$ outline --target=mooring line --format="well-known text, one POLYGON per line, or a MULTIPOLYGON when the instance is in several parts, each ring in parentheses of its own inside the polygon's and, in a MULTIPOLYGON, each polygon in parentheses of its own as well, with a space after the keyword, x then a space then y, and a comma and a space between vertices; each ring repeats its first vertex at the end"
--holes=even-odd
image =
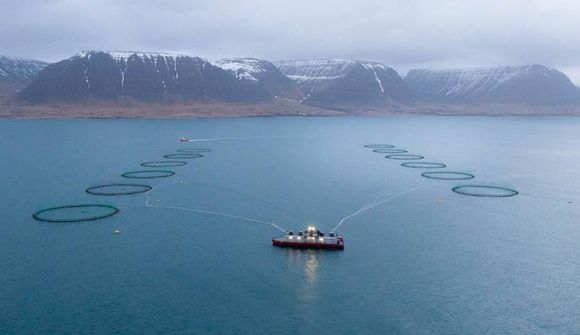
POLYGON ((383 200, 377 201, 377 197, 369 204, 348 215, 341 219, 337 225, 330 232, 334 232, 348 220, 355 216, 365 212, 378 206, 386 203, 399 197, 414 191, 424 186, 420 185, 415 187, 414 187, 404 191, 391 196, 383 200))
POLYGON ((245 221, 250 222, 260 223, 264 224, 269 225, 283 232, 287 231, 275 223, 258 219, 241 216, 236 215, 223 212, 213 211, 191 208, 175 206, 167 206, 151 205, 149 202, 151 192, 164 184, 160 184, 145 193, 145 207, 152 208, 163 208, 168 209, 188 211, 197 213, 202 214, 216 215, 245 221))

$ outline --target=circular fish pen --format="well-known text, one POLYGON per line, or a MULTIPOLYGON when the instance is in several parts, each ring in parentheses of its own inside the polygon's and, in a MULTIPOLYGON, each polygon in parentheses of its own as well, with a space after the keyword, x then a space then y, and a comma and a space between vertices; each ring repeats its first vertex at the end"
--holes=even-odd
POLYGON ((401 166, 409 168, 424 169, 435 169, 448 167, 446 165, 442 163, 426 162, 403 162, 405 163, 401 163, 401 166))
POLYGON ((510 197, 515 196, 519 194, 519 192, 513 189, 498 186, 478 185, 460 185, 452 188, 452 191, 458 194, 462 195, 480 197, 510 197))
POLYGON ((468 173, 461 172, 443 171, 433 171, 429 172, 424 172, 420 175, 426 178, 432 179, 445 180, 467 180, 474 179, 475 175, 468 173))
POLYGON ((173 159, 187 159, 202 158, 203 156, 204 155, 193 153, 180 153, 176 154, 167 154, 163 156, 164 158, 173 159))
POLYGON ((386 148, 383 148, 379 149, 374 149, 373 152, 378 153, 394 154, 401 153, 406 153, 409 151, 402 149, 386 148))
POLYGON ((424 158, 425 157, 420 155, 406 154, 391 154, 393 155, 388 155, 384 157, 388 159, 401 160, 419 160, 424 158))
POLYGON ((205 153, 213 151, 211 149, 203 148, 182 148, 184 149, 180 149, 176 150, 177 152, 186 153, 205 153))
POLYGON ((383 148, 392 148, 396 147, 394 145, 386 144, 367 144, 363 146, 366 148, 380 149, 383 148))
POLYGON ((123 173, 121 176, 125 178, 136 179, 147 179, 164 178, 169 177, 175 175, 175 172, 167 170, 144 170, 140 171, 131 171, 123 173))
POLYGON ((38 221, 60 223, 72 223, 77 222, 92 221, 109 217, 119 213, 119 209, 111 205, 93 204, 82 204, 78 205, 70 205, 47 208, 38 211, 33 214, 33 218, 38 221))
POLYGON ((147 185, 141 184, 125 184, 119 183, 117 184, 107 184, 90 187, 85 190, 86 193, 94 195, 112 196, 123 195, 129 195, 148 192, 153 188, 147 185))
POLYGON ((187 162, 183 161, 150 161, 148 162, 144 162, 140 164, 141 166, 146 167, 160 168, 167 167, 179 167, 187 165, 187 162))

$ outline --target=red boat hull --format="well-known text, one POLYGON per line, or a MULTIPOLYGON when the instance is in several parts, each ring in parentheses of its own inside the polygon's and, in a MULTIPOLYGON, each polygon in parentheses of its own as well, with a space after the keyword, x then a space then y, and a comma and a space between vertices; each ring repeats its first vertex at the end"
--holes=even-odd
POLYGON ((272 239, 273 246, 284 247, 304 249, 323 249, 340 250, 344 250, 344 244, 336 244, 314 243, 296 242, 284 241, 272 239))

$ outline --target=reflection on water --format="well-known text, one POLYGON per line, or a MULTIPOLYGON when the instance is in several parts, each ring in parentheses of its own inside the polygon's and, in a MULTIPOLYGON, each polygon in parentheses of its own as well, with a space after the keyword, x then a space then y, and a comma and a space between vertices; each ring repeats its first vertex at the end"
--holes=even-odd
POLYGON ((308 257, 306 263, 305 270, 306 280, 310 286, 315 284, 317 280, 318 260, 318 253, 313 250, 309 250, 307 251, 308 257))
POLYGON ((302 250, 287 248, 288 262, 288 267, 295 269, 303 269, 302 278, 303 278, 301 288, 299 291, 299 298, 303 300, 313 300, 317 295, 317 288, 320 251, 318 250, 302 250))

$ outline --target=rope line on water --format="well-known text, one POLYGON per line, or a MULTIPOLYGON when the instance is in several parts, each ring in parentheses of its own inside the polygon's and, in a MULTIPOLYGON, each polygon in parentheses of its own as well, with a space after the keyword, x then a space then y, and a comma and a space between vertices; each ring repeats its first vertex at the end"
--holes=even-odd
POLYGON ((220 216, 225 217, 251 222, 265 224, 273 227, 283 232, 287 231, 286 230, 273 222, 231 214, 223 212, 212 211, 192 208, 183 207, 175 206, 165 206, 151 205, 149 202, 150 197, 150 193, 155 190, 155 189, 165 184, 160 184, 145 193, 145 207, 153 208, 157 208, 188 211, 197 213, 202 214, 206 214, 220 216))
POLYGON ((344 222, 358 215, 374 208, 378 206, 386 203, 399 197, 412 192, 424 186, 420 185, 409 189, 393 195, 387 198, 382 200, 378 200, 380 195, 375 196, 375 199, 369 204, 348 215, 341 219, 338 223, 331 231, 333 233, 340 227, 344 224, 344 222))

